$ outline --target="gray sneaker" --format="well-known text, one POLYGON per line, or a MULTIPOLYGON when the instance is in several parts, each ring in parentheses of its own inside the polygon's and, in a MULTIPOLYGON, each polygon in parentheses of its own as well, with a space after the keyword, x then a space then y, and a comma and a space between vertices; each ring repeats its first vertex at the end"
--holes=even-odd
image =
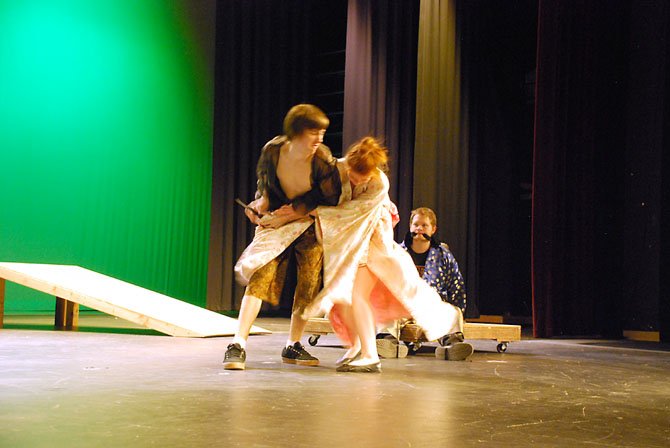
POLYGON ((403 358, 407 357, 408 353, 408 347, 404 344, 400 344, 397 339, 391 337, 380 339, 376 339, 376 344, 378 355, 383 358, 403 358))
POLYGON ((435 353, 435 358, 442 359, 452 361, 463 361, 468 360, 474 351, 473 347, 471 344, 463 342, 457 342, 447 345, 446 347, 440 346, 437 347, 435 353))

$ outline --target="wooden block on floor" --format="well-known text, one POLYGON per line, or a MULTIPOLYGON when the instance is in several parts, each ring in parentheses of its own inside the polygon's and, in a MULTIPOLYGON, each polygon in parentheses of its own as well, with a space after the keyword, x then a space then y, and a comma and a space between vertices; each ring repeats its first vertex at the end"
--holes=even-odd
MULTIPOLYGON (((237 320, 120 280, 76 266, 20 263, 0 263, 0 278, 55 296, 60 299, 56 317, 56 324, 71 328, 76 327, 76 310, 74 304, 80 304, 129 321, 173 336, 194 337, 233 336, 237 328, 237 320)), ((251 334, 268 333, 272 332, 253 325, 251 334)), ((4 298, 4 288, 0 288, 0 299, 4 298)))
POLYGON ((56 296, 56 304, 54 324, 56 329, 73 330, 78 329, 79 307, 79 303, 71 302, 56 296))

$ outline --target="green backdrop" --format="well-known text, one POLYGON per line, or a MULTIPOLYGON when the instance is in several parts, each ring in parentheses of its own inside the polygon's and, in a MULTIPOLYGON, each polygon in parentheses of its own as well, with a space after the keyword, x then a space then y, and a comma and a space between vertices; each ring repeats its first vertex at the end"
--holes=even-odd
MULTIPOLYGON (((191 3, 202 6, 204 2, 131 0, 0 0, 0 261, 79 265, 201 306, 205 305, 210 204, 213 91, 213 76, 207 48, 192 21, 191 3)), ((7 283, 6 313, 53 310, 53 299, 23 287, 7 283)))

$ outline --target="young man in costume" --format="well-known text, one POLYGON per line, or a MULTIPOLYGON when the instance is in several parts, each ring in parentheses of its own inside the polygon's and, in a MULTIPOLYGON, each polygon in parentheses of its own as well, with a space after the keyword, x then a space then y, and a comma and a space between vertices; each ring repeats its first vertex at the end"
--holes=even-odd
POLYGON ((262 218, 250 210, 244 212, 257 227, 254 238, 239 259, 235 267, 236 280, 246 286, 238 318, 238 328, 232 343, 228 346, 223 363, 226 370, 244 370, 246 360, 246 342, 252 325, 258 315, 263 300, 278 306, 291 254, 295 254, 297 266, 297 279, 288 340, 281 354, 283 362, 311 366, 319 365, 319 360, 308 353, 300 341, 307 321, 303 312, 312 302, 322 285, 323 249, 316 239, 313 217, 308 214, 319 205, 337 205, 341 189, 340 176, 330 150, 323 143, 323 136, 330 122, 325 114, 315 106, 301 103, 290 109, 284 120, 284 135, 273 138, 263 148, 257 167, 258 180, 256 198, 250 205, 262 218))

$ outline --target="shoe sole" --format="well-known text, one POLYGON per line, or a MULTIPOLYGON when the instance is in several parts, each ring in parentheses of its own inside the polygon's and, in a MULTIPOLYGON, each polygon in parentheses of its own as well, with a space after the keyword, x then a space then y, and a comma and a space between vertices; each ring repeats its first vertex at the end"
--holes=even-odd
POLYGON ((403 358, 407 357, 409 349, 406 345, 397 343, 394 339, 377 339, 376 344, 378 355, 383 358, 403 358))
POLYGON ((336 361, 335 364, 336 367, 339 367, 345 364, 348 364, 353 361, 358 359, 361 354, 360 350, 354 357, 343 358, 336 361))
POLYGON ((335 364, 336 367, 339 367, 343 365, 348 364, 353 361, 353 358, 349 357, 348 357, 336 361, 335 364))
POLYGON ((228 363, 224 363, 224 369, 227 370, 245 370, 245 363, 243 362, 230 362, 228 363))
POLYGON ((473 354, 474 350, 471 344, 460 342, 458 342, 446 347, 437 347, 435 353, 435 358, 451 361, 465 361, 473 354))
POLYGON ((336 369, 337 372, 365 373, 381 373, 381 363, 378 362, 374 364, 358 366, 353 366, 349 364, 345 364, 341 366, 336 369))
POLYGON ((295 359, 282 357, 282 362, 289 364, 292 364, 306 366, 318 366, 319 364, 319 360, 297 360, 295 359))

